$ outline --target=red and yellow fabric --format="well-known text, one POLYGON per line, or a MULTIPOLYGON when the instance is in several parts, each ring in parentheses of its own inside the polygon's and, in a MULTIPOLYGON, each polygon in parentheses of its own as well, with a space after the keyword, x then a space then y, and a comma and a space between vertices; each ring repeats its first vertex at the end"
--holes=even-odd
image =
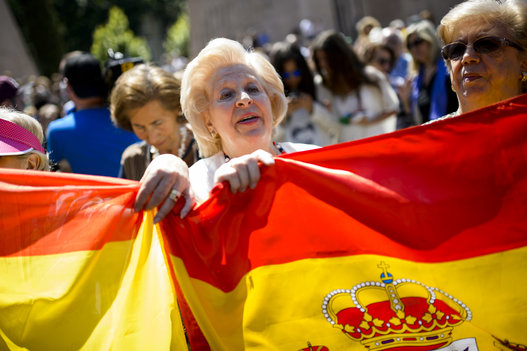
MULTIPOLYGON (((0 170, 0 349, 24 350, 180 350, 186 347, 175 296, 178 284, 213 350, 425 350, 488 350, 502 344, 527 344, 527 285, 522 281, 527 267, 527 96, 521 97, 460 117, 373 138, 280 157, 273 167, 266 168, 256 189, 234 195, 219 185, 210 199, 183 220, 173 213, 157 227, 152 224, 152 213, 133 213, 132 206, 139 183, 109 178, 22 171, 0 170)), ((194 350, 207 349, 190 335, 194 350)))
POLYGON ((7 170, 0 170, 0 350, 182 350, 187 348, 173 288, 157 228, 153 226, 152 213, 135 214, 132 207, 138 187, 138 183, 110 178, 7 170))
POLYGON ((276 165, 265 170, 257 189, 233 195, 226 189, 216 188, 215 195, 183 221, 172 215, 163 224, 164 236, 175 272, 187 300, 212 348, 216 350, 366 350, 426 350, 442 348, 450 350, 489 350, 506 341, 527 345, 527 285, 523 280, 527 266, 527 96, 522 97, 456 118, 360 141, 277 158, 276 165))

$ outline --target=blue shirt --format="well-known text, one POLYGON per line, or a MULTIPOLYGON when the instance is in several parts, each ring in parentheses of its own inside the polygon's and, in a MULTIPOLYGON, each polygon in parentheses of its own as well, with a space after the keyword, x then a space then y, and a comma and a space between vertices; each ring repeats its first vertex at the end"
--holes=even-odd
POLYGON ((72 111, 64 117, 50 123, 47 132, 47 145, 51 161, 58 162, 64 159, 68 161, 74 173, 109 176, 117 177, 119 172, 121 155, 127 146, 139 141, 134 133, 125 131, 114 126, 110 117, 109 108, 103 107, 78 111, 72 111))

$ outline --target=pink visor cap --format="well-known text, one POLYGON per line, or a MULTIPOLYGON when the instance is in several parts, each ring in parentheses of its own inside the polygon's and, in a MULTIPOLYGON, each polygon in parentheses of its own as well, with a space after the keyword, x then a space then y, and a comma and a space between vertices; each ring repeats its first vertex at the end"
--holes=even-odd
POLYGON ((24 128, 12 122, 0 118, 0 156, 15 155, 21 155, 33 150, 35 150, 45 154, 45 151, 36 136, 24 128))

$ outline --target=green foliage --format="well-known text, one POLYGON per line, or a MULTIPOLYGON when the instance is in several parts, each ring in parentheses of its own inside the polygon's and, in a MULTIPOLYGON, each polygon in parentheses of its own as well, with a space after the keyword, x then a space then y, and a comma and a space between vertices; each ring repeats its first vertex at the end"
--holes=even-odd
POLYGON ((189 44, 190 28, 188 16, 186 13, 182 13, 179 17, 177 21, 168 29, 167 36, 164 42, 163 46, 166 53, 185 56, 188 57, 189 51, 189 44))
POLYGON ((90 52, 102 62, 108 61, 108 49, 113 49, 113 51, 122 53, 126 56, 135 57, 140 57, 146 62, 150 61, 151 55, 150 49, 145 39, 135 36, 133 32, 129 27, 128 19, 124 12, 119 8, 115 6, 109 9, 109 17, 108 21, 105 25, 99 26, 95 29, 93 36, 93 43, 90 52))

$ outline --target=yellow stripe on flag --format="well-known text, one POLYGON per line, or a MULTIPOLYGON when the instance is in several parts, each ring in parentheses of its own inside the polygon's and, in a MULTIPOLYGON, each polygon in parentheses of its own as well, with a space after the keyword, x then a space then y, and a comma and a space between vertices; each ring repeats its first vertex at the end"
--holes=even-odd
POLYGON ((146 212, 136 240, 107 243, 102 249, 95 251, 82 251, 53 255, 6 257, 0 259, 0 335, 9 350, 183 350, 187 347, 171 281, 160 244, 159 229, 153 225, 151 212, 146 212))
MULTIPOLYGON (((421 263, 374 255, 362 255, 333 258, 305 259, 283 264, 258 267, 247 273, 233 291, 224 292, 200 280, 189 278, 180 259, 172 256, 172 261, 181 286, 213 350, 300 350, 311 345, 324 346, 331 350, 365 350, 364 341, 353 340, 342 331, 343 326, 330 322, 339 311, 356 308, 351 296, 353 289, 359 298, 357 302, 368 309, 373 304, 389 300, 380 276, 385 270, 398 282, 396 290, 402 299, 424 297, 430 302, 429 290, 436 299, 444 302, 463 316, 457 325, 450 329, 452 336, 448 339, 449 330, 445 329, 444 337, 450 342, 474 342, 475 337, 480 350, 493 349, 495 342, 490 332, 495 336, 526 344, 527 340, 518 316, 527 315, 527 286, 517 280, 525 275, 527 247, 474 258, 442 263, 421 263)), ((442 312, 428 306, 426 313, 416 318, 426 320, 440 317, 442 312)), ((369 325, 363 321, 363 333, 371 333, 375 321, 370 321, 369 325)), ((440 337, 429 331, 429 342, 434 342, 440 337)))

